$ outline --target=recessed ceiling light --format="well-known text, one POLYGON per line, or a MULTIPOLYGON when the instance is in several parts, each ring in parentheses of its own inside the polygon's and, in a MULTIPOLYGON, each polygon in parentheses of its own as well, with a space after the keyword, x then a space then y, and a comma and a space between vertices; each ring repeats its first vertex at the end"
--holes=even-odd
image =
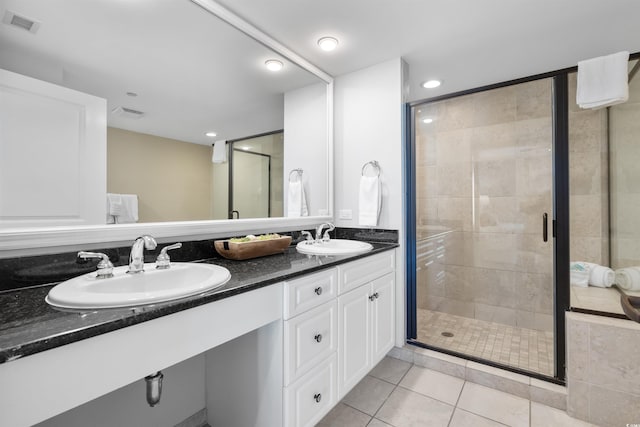
POLYGON ((422 86, 425 88, 430 89, 439 87, 441 85, 441 81, 437 80, 430 80, 425 82, 424 82, 422 86))
POLYGON ((322 37, 317 42, 321 49, 325 51, 331 51, 335 50, 338 44, 339 43, 337 39, 333 37, 322 37))
POLYGON ((428 124, 432 123, 433 121, 433 119, 431 118, 426 118, 422 120, 423 123, 428 124))
POLYGON ((250 150, 250 147, 248 146, 245 146, 241 147, 241 148, 246 151, 250 150))
POLYGON ((214 132, 211 131, 204 134, 208 137, 216 137, 218 133, 214 132))
POLYGON ((265 66, 266 66, 268 70, 275 72, 280 71, 283 67, 284 66, 283 62, 274 59, 270 59, 270 60, 265 61, 265 66))

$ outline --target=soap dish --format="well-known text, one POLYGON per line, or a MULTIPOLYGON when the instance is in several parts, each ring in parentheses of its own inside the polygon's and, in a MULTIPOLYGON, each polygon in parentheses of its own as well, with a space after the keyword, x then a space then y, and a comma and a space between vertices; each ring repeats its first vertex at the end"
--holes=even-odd
POLYGON ((292 240, 291 236, 280 236, 282 237, 265 240, 253 240, 245 242, 234 242, 227 240, 218 240, 214 242, 215 249, 219 254, 225 258, 235 260, 243 260, 282 253, 288 248, 292 240))

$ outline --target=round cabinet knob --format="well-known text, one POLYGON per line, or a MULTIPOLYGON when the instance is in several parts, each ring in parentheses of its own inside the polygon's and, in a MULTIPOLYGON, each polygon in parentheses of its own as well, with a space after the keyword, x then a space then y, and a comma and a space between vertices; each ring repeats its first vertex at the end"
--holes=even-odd
POLYGON ((320 393, 316 393, 318 394, 315 394, 313 398, 314 398, 314 400, 318 403, 320 402, 322 397, 320 393))
POLYGON ((322 294, 322 291, 323 293, 322 287, 318 287, 314 289, 314 291, 318 296, 322 294))
POLYGON ((375 294, 374 294, 372 295, 371 295, 368 297, 370 301, 374 301, 375 297, 375 294))
POLYGON ((321 334, 317 334, 314 336, 314 340, 319 343, 322 341, 322 336, 321 334))
POLYGON ((374 299, 378 299, 379 298, 379 294, 377 292, 372 295, 376 298, 374 299))

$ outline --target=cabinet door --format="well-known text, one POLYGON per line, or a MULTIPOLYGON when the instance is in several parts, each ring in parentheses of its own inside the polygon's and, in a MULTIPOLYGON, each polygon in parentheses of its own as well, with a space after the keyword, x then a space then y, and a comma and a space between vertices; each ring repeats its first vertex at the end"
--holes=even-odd
POLYGON ((367 284, 344 294, 338 298, 338 304, 339 345, 338 382, 339 400, 366 375, 370 368, 370 350, 371 346, 370 337, 372 302, 369 298, 371 286, 367 284))
POLYGON ((373 366, 379 362, 394 345, 394 306, 395 284, 395 278, 394 274, 388 274, 373 281, 371 285, 373 298, 371 321, 372 321, 371 334, 371 362, 373 366))

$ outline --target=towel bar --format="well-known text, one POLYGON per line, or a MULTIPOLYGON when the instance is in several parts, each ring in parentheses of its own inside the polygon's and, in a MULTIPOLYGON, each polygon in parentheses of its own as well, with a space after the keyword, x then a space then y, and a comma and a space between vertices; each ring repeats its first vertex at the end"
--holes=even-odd
POLYGON ((364 176, 366 168, 370 165, 374 168, 376 169, 377 175, 375 176, 379 177, 380 175, 380 171, 381 169, 379 163, 375 159, 364 164, 361 172, 362 176, 364 176))
POLYGON ((303 169, 299 168, 295 168, 297 169, 292 169, 290 172, 288 180, 291 182, 292 174, 297 173, 298 179, 300 180, 302 176, 303 172, 303 169))

